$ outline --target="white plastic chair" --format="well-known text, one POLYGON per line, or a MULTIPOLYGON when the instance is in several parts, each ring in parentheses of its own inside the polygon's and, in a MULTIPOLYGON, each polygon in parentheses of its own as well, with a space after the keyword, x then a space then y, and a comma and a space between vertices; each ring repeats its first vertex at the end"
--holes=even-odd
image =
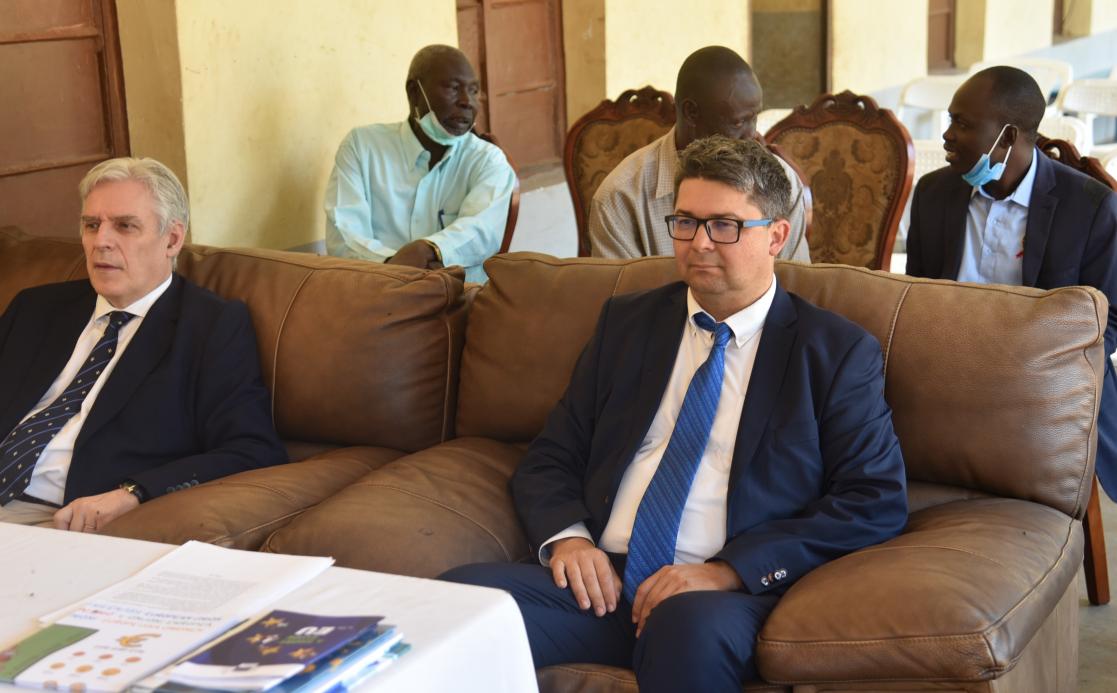
POLYGON ((1094 121, 1097 116, 1117 117, 1117 79, 1082 79, 1070 83, 1060 92, 1056 105, 1060 112, 1069 112, 1078 114, 1085 123, 1091 136, 1091 144, 1089 149, 1080 153, 1101 157, 1117 149, 1117 145, 1095 146, 1092 141, 1092 136, 1094 129, 1094 121))
POLYGON ((1092 134, 1084 121, 1074 116, 1047 114, 1041 121, 1038 129, 1040 134, 1053 139, 1061 139, 1071 142, 1082 155, 1089 152, 1092 146, 1092 134))
POLYGON ((1109 174, 1115 178, 1117 178, 1117 151, 1109 152, 1102 161, 1103 166, 1109 174))
POLYGON ((763 135, 775 124, 787 116, 790 115, 793 109, 784 108, 763 109, 757 116, 757 120, 756 131, 763 135))
POLYGON ((896 247, 906 249, 906 239, 909 226, 912 200, 915 186, 921 177, 946 165, 945 156, 942 140, 921 140, 913 140, 915 152, 915 161, 912 188, 912 194, 908 198, 905 204, 905 209, 898 228, 896 247))
POLYGON ((932 135, 941 135, 949 125, 947 111, 955 92, 965 79, 967 75, 950 75, 948 76, 928 76, 916 79, 905 85, 899 98, 898 116, 911 131, 915 129, 905 116, 910 114, 910 108, 931 111, 933 127, 939 128, 932 135))
POLYGON ((1005 65, 1018 68, 1026 72, 1036 80, 1046 100, 1050 101, 1053 94, 1057 94, 1061 89, 1073 81, 1073 67, 1070 63, 1061 60, 1045 58, 1028 58, 1023 57, 1006 60, 994 61, 985 61, 974 64, 970 69, 970 75, 983 69, 997 65, 1005 65))

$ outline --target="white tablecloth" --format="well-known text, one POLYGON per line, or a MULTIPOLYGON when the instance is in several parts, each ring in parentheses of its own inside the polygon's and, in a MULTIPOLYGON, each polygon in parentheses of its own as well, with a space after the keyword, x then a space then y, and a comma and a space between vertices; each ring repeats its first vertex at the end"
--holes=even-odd
MULTIPOLYGON (((275 604, 276 608, 333 615, 362 614, 384 615, 386 622, 396 624, 413 650, 362 685, 360 691, 412 693, 430 691, 531 693, 538 690, 521 614, 511 597, 501 591, 344 568, 332 568, 275 604)), ((31 633, 38 627, 37 618, 92 594, 128 576, 175 547, 169 545, 0 523, 0 647, 31 633)), ((0 689, 21 690, 0 684, 0 689)))

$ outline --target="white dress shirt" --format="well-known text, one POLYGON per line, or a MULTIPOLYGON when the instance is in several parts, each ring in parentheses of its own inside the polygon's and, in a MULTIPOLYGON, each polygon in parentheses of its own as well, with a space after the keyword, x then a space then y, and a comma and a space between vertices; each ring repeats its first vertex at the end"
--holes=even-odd
POLYGON ((968 209, 962 259, 957 279, 966 282, 1021 285, 1024 241, 1031 194, 1036 173, 1038 152, 1033 150, 1032 161, 1028 171, 1011 195, 997 201, 978 186, 973 189, 968 209))
POLYGON ((171 276, 145 296, 123 309, 114 308, 104 297, 98 295, 92 316, 79 337, 67 364, 32 410, 23 418, 26 420, 51 404, 77 375, 81 367, 103 335, 108 324, 108 314, 121 309, 136 316, 120 329, 114 354, 86 396, 78 413, 69 419, 40 454, 29 485, 23 492, 35 498, 59 505, 63 502, 67 477, 77 437, 99 393, 153 304, 167 290, 172 280, 171 276))
MULTIPOLYGON (((725 320, 734 333, 726 348, 722 388, 708 443, 699 464, 683 510, 675 552, 675 563, 700 563, 715 555, 724 547, 726 539, 728 482, 739 424, 763 326, 775 295, 776 281, 773 275, 771 286, 758 300, 725 320)), ((688 289, 687 297, 688 313, 672 373, 653 421, 634 457, 622 476, 608 522, 601 535, 600 548, 611 553, 626 553, 638 507, 670 441, 687 390, 696 371, 707 359, 713 345, 713 333, 698 327, 693 316, 703 311, 688 289)), ((549 564, 550 544, 560 539, 575 536, 593 540, 584 523, 580 522, 553 536, 541 547, 539 558, 544 565, 549 564)))

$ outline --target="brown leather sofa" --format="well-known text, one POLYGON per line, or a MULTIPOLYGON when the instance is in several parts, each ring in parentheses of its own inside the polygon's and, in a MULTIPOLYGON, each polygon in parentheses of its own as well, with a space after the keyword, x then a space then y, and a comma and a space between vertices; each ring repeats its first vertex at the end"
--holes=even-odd
MULTIPOLYGON (((796 583, 769 618, 758 644, 759 669, 767 682, 746 686, 749 691, 961 691, 1066 692, 1075 690, 1077 674, 1077 571, 1083 552, 1081 524, 1092 477, 1102 367, 1105 297, 1090 288, 1037 290, 926 281, 843 266, 779 264, 776 271, 785 288, 860 323, 880 340, 885 354, 886 391, 909 471, 911 517, 904 535, 823 566, 796 583)), ((507 478, 562 389, 607 295, 660 285, 675 276, 672 260, 559 260, 529 253, 500 256, 487 262, 488 286, 463 290, 458 272, 426 272, 286 253, 189 247, 178 264, 183 275, 223 295, 247 301, 256 324, 265 376, 273 393, 276 424, 298 463, 249 472, 167 495, 141 506, 108 527, 107 533, 173 542, 194 538, 242 548, 331 555, 342 565, 425 577, 470 561, 530 559, 507 493, 507 478)), ((0 308, 21 287, 83 275, 80 246, 70 241, 36 240, 0 233, 0 308)), ((631 671, 572 664, 539 672, 543 691, 634 691, 631 671)))

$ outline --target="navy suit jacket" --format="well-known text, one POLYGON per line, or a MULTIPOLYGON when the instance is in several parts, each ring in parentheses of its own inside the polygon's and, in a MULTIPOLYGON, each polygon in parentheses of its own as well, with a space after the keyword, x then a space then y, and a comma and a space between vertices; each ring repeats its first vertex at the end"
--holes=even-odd
MULTIPOLYGON (((286 462, 287 456, 272 424, 269 395, 261 380, 255 335, 245 304, 225 300, 175 275, 170 286, 151 308, 98 395, 78 435, 66 483, 64 502, 113 490, 125 479, 134 480, 152 498, 243 470, 286 462)), ((28 414, 63 369, 93 311, 96 297, 88 279, 29 288, 17 295, 0 318, 0 436, 4 435, 28 414)))
MULTIPOLYGON (((727 492, 727 542, 716 557, 731 564, 752 594, 781 590, 817 566, 856 549, 887 540, 901 531, 907 518, 904 466, 884 395, 880 344, 859 326, 812 305, 778 287, 762 333, 739 424, 727 492)), ((620 480, 651 424, 669 380, 687 316, 686 284, 677 283, 648 292, 618 296, 605 303, 595 333, 578 360, 567 390, 515 474, 511 486, 519 515, 534 549, 555 534, 581 520, 597 542, 607 523, 620 480)))
MULTIPOLYGON (((1037 167, 1025 228, 1022 285, 1045 289, 1079 285, 1091 286, 1103 292, 1110 302, 1104 340, 1107 356, 1117 350, 1117 194, 1098 181, 1035 151, 1037 167)), ((956 280, 960 268, 972 187, 947 166, 921 178, 914 192, 907 246, 907 274, 914 276, 956 280)), ((1110 360, 1106 358, 1103 397, 1099 415, 1099 441, 1096 466, 1098 476, 1111 498, 1117 498, 1117 379, 1110 360)))

